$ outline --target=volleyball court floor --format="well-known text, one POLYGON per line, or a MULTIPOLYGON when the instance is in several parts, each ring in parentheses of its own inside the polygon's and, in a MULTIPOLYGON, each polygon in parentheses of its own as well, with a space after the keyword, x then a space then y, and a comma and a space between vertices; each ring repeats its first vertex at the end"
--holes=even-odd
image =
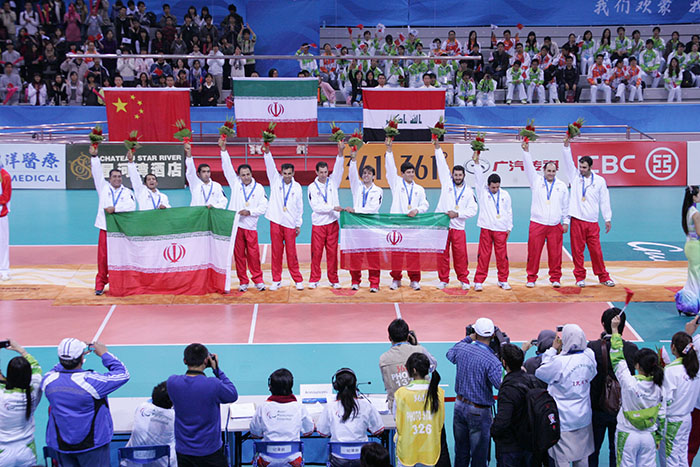
MULTIPOLYGON (((421 291, 410 290, 406 276, 399 291, 390 291, 388 272, 383 272, 380 294, 369 294, 365 275, 360 291, 351 291, 349 273, 340 271, 342 290, 331 290, 324 275, 317 290, 296 291, 285 269, 282 290, 238 293, 235 273, 230 295, 176 296, 95 297, 94 286, 96 247, 89 245, 28 245, 11 247, 12 281, 0 284, 0 337, 12 337, 29 349, 47 372, 56 362, 56 346, 63 337, 76 337, 85 341, 101 340, 125 363, 131 374, 130 382, 114 393, 114 397, 148 396, 153 386, 174 373, 183 373, 182 350, 191 342, 203 342, 219 355, 221 366, 242 394, 266 394, 268 374, 283 366, 294 372, 296 392, 300 383, 327 383, 339 367, 353 367, 365 393, 384 392, 377 358, 389 348, 387 325, 398 316, 406 320, 421 341, 436 357, 447 396, 454 396, 455 367, 444 358, 448 349, 465 336, 465 326, 483 315, 490 318, 516 342, 534 340, 539 331, 572 322, 580 325, 591 340, 600 336, 600 313, 611 305, 621 306, 628 288, 636 294, 626 313, 628 323, 624 337, 650 347, 665 346, 675 331, 682 330, 687 319, 677 317, 672 296, 685 284, 685 263, 672 256, 672 261, 652 261, 616 250, 606 265, 618 287, 608 288, 598 284, 589 267, 587 288, 575 288, 567 242, 565 242, 562 289, 553 289, 547 285, 545 252, 537 288, 525 288, 526 243, 515 241, 509 244, 512 292, 496 287, 494 262, 483 292, 462 291, 453 275, 449 288, 437 291, 437 274, 424 272, 421 291)), ((44 399, 37 412, 37 444, 43 447, 48 405, 44 399)), ((303 277, 308 279, 310 251, 307 243, 298 246, 303 277)), ((268 245, 261 245, 265 283, 271 283, 268 245)), ((470 279, 475 269, 476 245, 469 243, 470 279)), ((89 355, 86 367, 102 370, 97 358, 89 355)), ((11 354, 0 350, 0 366, 5 367, 11 354)), ((451 439, 452 408, 448 407, 446 425, 451 439)), ((606 258, 614 247, 603 243, 606 258)))

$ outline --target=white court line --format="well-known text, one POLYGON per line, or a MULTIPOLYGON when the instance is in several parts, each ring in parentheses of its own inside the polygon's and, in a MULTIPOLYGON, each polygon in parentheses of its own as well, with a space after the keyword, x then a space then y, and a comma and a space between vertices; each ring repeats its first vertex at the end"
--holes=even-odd
POLYGON ((565 255, 572 261, 573 259, 572 255, 569 252, 565 247, 566 246, 562 245, 562 249, 565 255))
POLYGON ((394 306, 395 310, 397 319, 402 319, 402 318, 399 305, 396 301, 394 304, 394 306))
MULTIPOLYGON (((636 331, 630 323, 629 320, 626 320, 625 327, 626 327, 633 333, 636 338, 636 339, 631 342, 645 342, 642 338, 636 331)), ((615 306, 612 302, 608 301, 607 303, 611 308, 615 306)))
POLYGON ((256 324, 259 304, 258 306, 257 302, 254 306, 251 324, 248 341, 248 344, 252 344, 253 342, 256 324))
POLYGON ((263 248, 261 260, 261 264, 264 264, 266 259, 268 248, 268 244, 263 244, 263 248))
POLYGON ((111 317, 117 305, 113 304, 104 319, 96 333, 91 342, 95 342, 98 340, 111 317))

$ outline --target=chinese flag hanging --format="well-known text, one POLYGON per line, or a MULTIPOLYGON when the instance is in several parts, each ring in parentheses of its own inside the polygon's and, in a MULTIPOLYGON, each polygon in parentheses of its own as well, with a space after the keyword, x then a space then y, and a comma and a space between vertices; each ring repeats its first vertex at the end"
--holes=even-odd
POLYGON ((165 142, 176 141, 173 135, 177 130, 174 125, 177 120, 183 119, 189 129, 191 125, 190 114, 190 95, 188 89, 167 89, 105 88, 104 93, 107 112, 108 134, 110 141, 124 141, 132 130, 137 130, 140 137, 140 142, 165 142))

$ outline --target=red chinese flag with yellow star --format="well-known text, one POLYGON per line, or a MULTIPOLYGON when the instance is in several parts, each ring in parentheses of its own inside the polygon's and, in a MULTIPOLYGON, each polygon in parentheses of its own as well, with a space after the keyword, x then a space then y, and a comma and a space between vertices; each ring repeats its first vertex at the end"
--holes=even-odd
POLYGON ((132 130, 137 130, 140 142, 165 142, 176 141, 173 135, 177 130, 174 125, 177 120, 184 120, 188 128, 191 124, 190 117, 190 95, 188 89, 161 88, 150 89, 130 88, 104 88, 104 98, 107 111, 108 136, 110 141, 124 141, 132 130))

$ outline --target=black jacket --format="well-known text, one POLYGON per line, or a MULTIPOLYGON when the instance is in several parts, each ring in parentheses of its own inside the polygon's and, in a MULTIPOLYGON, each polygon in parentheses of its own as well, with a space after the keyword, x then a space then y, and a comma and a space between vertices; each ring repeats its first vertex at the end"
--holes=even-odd
MULTIPOLYGON (((600 401, 603 390, 603 386, 605 375, 604 363, 602 359, 601 344, 601 340, 597 340, 588 342, 588 347, 593 350, 596 359, 597 367, 597 373, 590 385, 590 393, 592 410, 601 412, 600 401)), ((623 353, 629 370, 633 376, 635 372, 634 367, 634 361, 638 348, 635 344, 627 341, 623 341, 623 353)), ((608 357, 608 370, 610 375, 614 375, 612 366, 608 357)), ((610 349, 610 336, 605 337, 608 354, 610 349)))
POLYGON ((200 92, 200 106, 216 106, 218 102, 219 96, 218 89, 216 85, 212 83, 212 86, 208 89, 206 85, 202 85, 200 92))
POLYGON ((573 88, 573 84, 578 86, 579 77, 579 73, 574 65, 572 68, 568 69, 565 67, 559 70, 557 78, 559 84, 568 84, 570 88, 573 88))
POLYGON ((506 374, 501 384, 498 395, 497 412, 491 427, 491 436, 496 444, 496 454, 520 451, 526 451, 530 449, 525 443, 527 439, 526 431, 527 415, 527 407, 525 399, 527 389, 537 387, 546 388, 546 384, 531 375, 526 374, 522 369, 517 371, 506 374))

